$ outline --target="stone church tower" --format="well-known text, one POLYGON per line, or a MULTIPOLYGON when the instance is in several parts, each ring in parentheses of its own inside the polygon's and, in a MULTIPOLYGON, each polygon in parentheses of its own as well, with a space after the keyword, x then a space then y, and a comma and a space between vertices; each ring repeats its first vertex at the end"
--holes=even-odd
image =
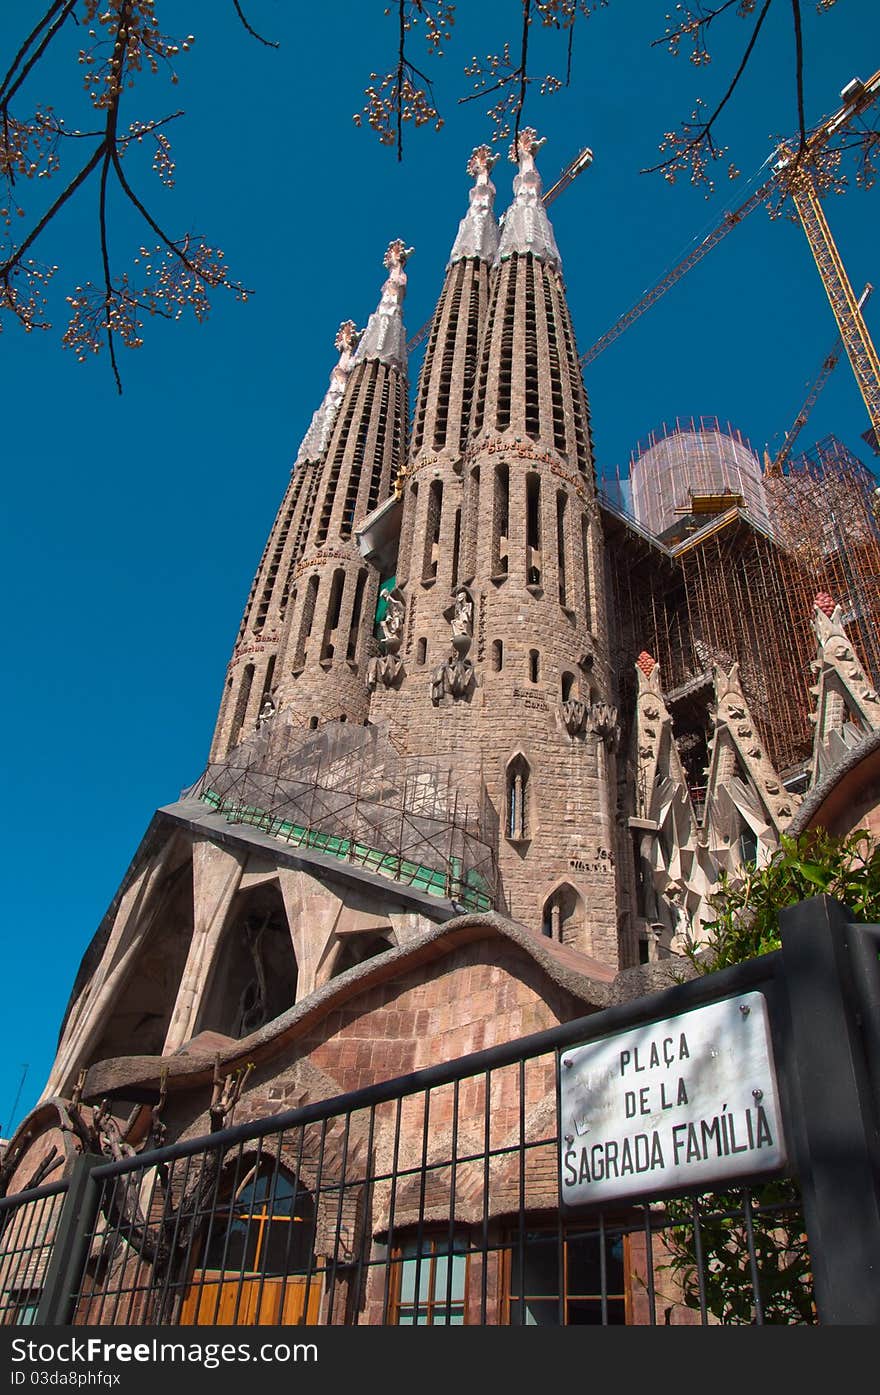
POLYGON ((617 965, 617 895, 614 846, 616 712, 610 687, 602 555, 588 412, 554 236, 542 202, 535 133, 526 129, 517 140, 514 198, 499 235, 492 213, 489 149, 476 150, 468 168, 475 177, 469 213, 460 227, 431 329, 420 382, 406 479, 397 584, 406 613, 403 665, 376 688, 371 714, 397 720, 410 748, 445 757, 472 805, 494 809, 503 908, 514 918, 607 963, 617 965))
POLYGON ((384 258, 388 275, 378 307, 359 337, 351 320, 341 326, 335 342, 341 357, 331 376, 330 386, 298 453, 291 480, 257 571, 230 666, 211 756, 220 760, 251 730, 265 707, 294 704, 304 724, 313 728, 330 719, 363 723, 370 707, 364 669, 379 580, 365 564, 354 539, 354 524, 390 494, 391 484, 403 462, 406 443, 406 338, 402 318, 407 250, 399 239, 391 244, 384 258))
POLYGON ((493 847, 498 867, 497 907, 535 930, 616 967, 618 960, 615 824, 617 715, 608 662, 602 550, 588 411, 554 235, 545 210, 535 155, 541 144, 530 129, 522 131, 510 157, 518 164, 513 203, 498 228, 490 147, 480 146, 469 160, 470 204, 455 239, 420 373, 409 449, 406 440, 406 340, 402 317, 408 250, 400 240, 390 244, 380 305, 360 337, 348 321, 336 336, 340 359, 302 447, 254 582, 230 666, 211 757, 219 762, 276 710, 308 732, 333 721, 385 725, 406 757, 428 759, 493 847), (381 567, 367 560, 357 540, 396 495, 401 503, 381 567), (382 570, 388 612, 373 635, 382 570))

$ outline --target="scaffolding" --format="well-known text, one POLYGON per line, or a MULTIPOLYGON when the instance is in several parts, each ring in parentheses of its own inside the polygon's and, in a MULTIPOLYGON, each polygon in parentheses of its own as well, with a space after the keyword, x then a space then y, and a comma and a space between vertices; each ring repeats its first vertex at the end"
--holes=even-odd
POLYGON ((469 910, 488 911, 494 908, 497 889, 493 811, 483 786, 477 809, 461 800, 455 772, 440 761, 407 756, 398 749, 384 725, 355 726, 333 721, 313 732, 301 730, 283 709, 219 763, 211 763, 187 795, 202 800, 230 823, 250 825, 289 845, 344 862, 433 896, 446 898, 469 910))
POLYGON ((696 511, 680 519, 674 539, 660 540, 626 510, 621 481, 612 481, 602 496, 611 589, 620 640, 622 703, 632 711, 635 686, 633 667, 637 654, 646 648, 660 664, 665 694, 690 779, 699 788, 700 763, 707 752, 713 669, 737 663, 751 714, 779 774, 789 776, 803 768, 812 747, 810 663, 816 651, 812 620, 816 595, 824 591, 840 604, 851 643, 875 686, 880 685, 880 535, 872 507, 876 483, 869 469, 832 436, 790 462, 786 472, 763 477, 769 523, 762 524, 742 505, 716 495, 713 514, 696 511))
POLYGON ((678 517, 700 511, 700 499, 712 500, 724 496, 743 507, 755 521, 767 527, 769 523, 759 461, 748 440, 738 429, 714 416, 704 416, 697 418, 676 418, 673 423, 664 423, 638 443, 629 463, 634 517, 656 536, 663 536, 676 525, 678 517))
POLYGON ((796 573, 802 584, 800 603, 812 604, 817 593, 824 592, 841 606, 844 624, 855 650, 875 686, 880 686, 880 532, 873 508, 876 480, 868 467, 834 436, 828 436, 808 451, 792 459, 782 473, 766 475, 765 486, 774 534, 796 563, 796 573))

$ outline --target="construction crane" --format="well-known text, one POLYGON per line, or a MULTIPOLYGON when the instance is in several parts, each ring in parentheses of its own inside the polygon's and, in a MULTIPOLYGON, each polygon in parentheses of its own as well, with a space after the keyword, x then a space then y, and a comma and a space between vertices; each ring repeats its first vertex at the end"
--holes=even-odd
POLYGON ((835 134, 874 104, 880 94, 880 69, 866 82, 854 78, 841 92, 842 107, 813 130, 801 150, 789 142, 780 145, 772 175, 738 208, 725 216, 707 237, 669 272, 608 330, 580 359, 582 367, 591 362, 754 209, 780 185, 791 195, 830 303, 871 422, 875 452, 880 453, 880 364, 819 200, 810 167, 816 155, 835 134))
MULTIPOLYGON (((873 435, 873 450, 880 455, 880 362, 835 243, 810 172, 793 147, 782 146, 776 168, 790 193, 818 269, 858 386, 868 412, 873 435)), ((835 134, 837 129, 872 104, 880 93, 880 70, 866 84, 854 78, 840 94, 845 105, 807 142, 806 153, 819 135, 826 140, 835 134)))
MULTIPOLYGON (((778 453, 772 461, 765 455, 765 473, 771 475, 780 475, 790 456, 795 443, 830 375, 836 367, 844 347, 843 339, 839 334, 832 348, 824 359, 819 372, 812 383, 806 398, 786 436, 778 453)), ((863 308, 873 291, 873 285, 867 283, 858 302, 859 311, 863 308)))
POLYGON ((579 359, 582 368, 592 362, 634 322, 652 306, 735 227, 756 208, 765 201, 777 184, 779 178, 774 174, 760 185, 745 202, 732 212, 728 212, 714 229, 658 282, 629 310, 623 314, 579 359))
MULTIPOLYGON (((580 174, 593 162, 593 152, 589 147, 585 147, 578 154, 565 168, 557 180, 544 195, 542 200, 545 207, 569 187, 580 174)), ((421 345, 428 333, 432 320, 428 320, 407 343, 407 351, 411 352, 421 345)))
POLYGON ((593 162, 593 152, 589 147, 585 147, 566 167, 558 179, 543 196, 543 202, 545 207, 549 206, 558 195, 565 191, 584 170, 593 162))

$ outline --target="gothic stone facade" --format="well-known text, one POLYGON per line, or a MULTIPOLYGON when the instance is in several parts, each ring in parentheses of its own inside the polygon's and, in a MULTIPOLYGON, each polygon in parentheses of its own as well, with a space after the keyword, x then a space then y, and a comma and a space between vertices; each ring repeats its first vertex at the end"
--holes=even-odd
MULTIPOLYGON (((474 182, 431 325, 407 440, 407 349, 402 313, 410 248, 391 243, 379 305, 360 336, 349 321, 338 332, 339 361, 306 436, 255 578, 230 663, 206 773, 186 797, 158 812, 81 964, 42 1101, 4 1152, 0 1181, 11 1192, 63 1175, 77 1151, 144 1148, 158 1108, 166 1141, 196 1137, 216 1121, 211 1095, 249 1068, 235 1107, 238 1121, 321 1099, 563 1022, 644 991, 683 961, 647 964, 675 948, 748 828, 760 857, 769 855, 796 804, 766 758, 735 669, 715 671, 715 727, 704 807, 699 818, 677 750, 656 660, 640 655, 635 702, 623 713, 615 617, 610 611, 602 517, 596 494, 589 416, 554 236, 542 200, 534 131, 518 136, 513 202, 498 228, 488 148, 476 150, 469 166, 474 182)), ((878 727, 878 698, 860 672, 834 602, 819 598, 815 776, 820 780, 878 727)), ((554 1100, 549 1078, 533 1101, 536 1121, 554 1100)), ((370 1222, 380 1237, 387 1222, 379 1209, 370 1222)), ((547 1176, 547 1206, 556 1198, 552 1167, 547 1176)), ((457 1224, 473 1220, 465 1199, 457 1224)))

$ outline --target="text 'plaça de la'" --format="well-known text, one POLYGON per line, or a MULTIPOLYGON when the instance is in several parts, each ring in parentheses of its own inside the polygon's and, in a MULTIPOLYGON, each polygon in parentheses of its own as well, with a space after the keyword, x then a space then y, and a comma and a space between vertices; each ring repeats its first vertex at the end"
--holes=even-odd
MULTIPOLYGON (((685 1032, 680 1032, 676 1043, 675 1036, 667 1036, 659 1040, 652 1040, 647 1050, 640 1053, 638 1046, 619 1052, 620 1078, 630 1078, 643 1072, 660 1068, 671 1070, 682 1061, 691 1059, 685 1032)), ((666 1109, 689 1103, 684 1077, 679 1075, 676 1083, 666 1080, 659 1081, 659 1099, 653 1085, 638 1085, 633 1081, 633 1088, 626 1090, 623 1098, 626 1118, 655 1113, 657 1109, 666 1109)))

